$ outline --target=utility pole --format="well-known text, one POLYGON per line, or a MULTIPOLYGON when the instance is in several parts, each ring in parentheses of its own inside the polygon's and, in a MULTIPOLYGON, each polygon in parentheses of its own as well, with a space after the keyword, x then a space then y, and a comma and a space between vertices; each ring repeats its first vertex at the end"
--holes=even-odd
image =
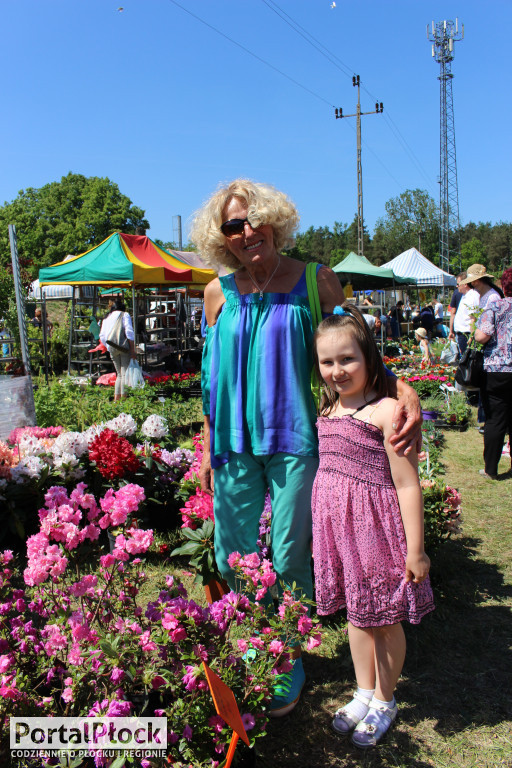
POLYGON ((383 113, 383 103, 378 101, 375 105, 375 110, 370 112, 361 112, 360 99, 360 78, 358 74, 352 77, 352 86, 357 87, 358 91, 357 112, 350 115, 344 115, 341 108, 335 108, 335 115, 336 119, 357 116, 357 172, 358 194, 358 256, 364 256, 364 229, 363 206, 362 173, 361 150, 361 115, 378 114, 383 113))
POLYGON ((458 255, 459 269, 461 265, 460 250, 460 242, 455 242, 455 231, 460 240, 460 227, 455 136, 453 102, 451 63, 454 57, 454 42, 462 40, 464 36, 464 24, 459 32, 457 18, 454 24, 451 20, 434 23, 432 20, 431 27, 427 24, 427 37, 432 43, 432 55, 440 66, 440 74, 438 78, 440 82, 440 195, 439 217, 440 231, 440 267, 445 271, 450 272, 450 254, 458 255), (450 237, 453 242, 450 249, 450 237))
POLYGON ((180 251, 182 250, 182 230, 181 215, 173 216, 173 241, 177 246, 177 250, 180 251))

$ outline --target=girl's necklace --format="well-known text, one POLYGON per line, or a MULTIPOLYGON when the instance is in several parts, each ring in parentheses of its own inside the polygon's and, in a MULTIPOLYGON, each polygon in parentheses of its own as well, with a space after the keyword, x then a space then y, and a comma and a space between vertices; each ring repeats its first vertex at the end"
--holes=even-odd
POLYGON ((262 301, 263 299, 263 293, 266 288, 269 284, 276 273, 280 265, 280 255, 278 255, 278 261, 276 266, 272 273, 266 282, 263 286, 259 286, 247 269, 247 273, 251 281, 256 288, 259 292, 259 300, 262 301))

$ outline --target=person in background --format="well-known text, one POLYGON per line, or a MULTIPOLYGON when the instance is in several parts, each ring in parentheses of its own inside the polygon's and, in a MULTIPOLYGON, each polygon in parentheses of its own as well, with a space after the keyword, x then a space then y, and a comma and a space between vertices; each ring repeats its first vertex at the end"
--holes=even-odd
MULTIPOLYGON (((35 315, 31 322, 34 327, 42 329, 43 325, 43 317, 42 310, 39 306, 35 310, 35 315)), ((50 335, 53 329, 53 325, 47 316, 46 320, 47 334, 50 335)))
POLYGON ((436 302, 434 306, 434 315, 437 321, 443 321, 444 317, 444 308, 442 303, 439 297, 438 297, 436 302))
POLYGON ((467 283, 460 283, 467 278, 467 272, 462 272, 457 276, 458 284, 458 291, 460 294, 460 300, 456 312, 450 316, 450 324, 449 339, 456 340, 459 350, 460 356, 466 350, 470 333, 472 328, 472 320, 473 312, 479 307, 480 297, 477 291, 469 287, 467 283))
POLYGON ((10 343, 9 343, 3 339, 10 339, 11 335, 5 326, 3 319, 0 319, 0 336, 2 353, 2 357, 11 357, 10 343))
POLYGON ((432 333, 434 326, 435 321, 433 308, 430 304, 426 304, 420 311, 420 313, 415 320, 414 324, 425 329, 427 332, 429 339, 432 335, 432 333))
MULTIPOLYGON (((503 298, 503 293, 501 289, 493 283, 493 276, 487 273, 485 266, 478 264, 473 264, 468 268, 466 278, 461 281, 459 285, 466 284, 471 288, 475 289, 479 295, 479 309, 485 310, 490 301, 497 298, 503 298)), ((477 420, 480 425, 479 430, 482 434, 485 429, 486 416, 484 403, 482 395, 482 391, 480 391, 478 407, 477 420)), ((471 332, 475 326, 475 321, 473 317, 471 320, 471 332)))
POLYGON ((363 317, 368 326, 372 332, 373 333, 375 332, 376 318, 374 315, 367 313, 363 313, 363 317))
POLYGON ((114 395, 114 402, 118 401, 125 396, 125 375, 131 359, 136 360, 137 358, 134 341, 134 332, 131 318, 126 310, 126 306, 121 298, 119 298, 110 303, 110 311, 104 319, 101 326, 100 335, 100 341, 109 351, 116 373, 116 377, 114 395), (126 352, 110 347, 107 340, 115 325, 120 313, 123 313, 123 326, 129 348, 126 352))
POLYGON ((422 355, 422 366, 430 366, 433 360, 432 352, 429 344, 427 332, 424 328, 420 327, 415 330, 415 336, 416 340, 419 344, 422 355))
POLYGON ((498 286, 493 283, 493 276, 487 273, 485 266, 478 264, 474 264, 469 267, 467 271, 467 275, 465 279, 460 281, 459 290, 461 285, 466 284, 477 291, 480 297, 479 304, 479 308, 485 310, 489 302, 497 298, 503 298, 503 292, 498 286))
POLYGON ((402 310, 405 303, 401 300, 396 303, 396 305, 392 306, 388 313, 388 317, 390 321, 391 333, 392 338, 400 338, 401 332, 400 324, 406 321, 402 310))
POLYGON ((498 466, 502 453, 505 435, 512 437, 512 268, 508 268, 502 275, 501 284, 505 294, 503 298, 492 296, 488 301, 485 310, 477 322, 475 337, 477 342, 484 344, 484 378, 481 393, 486 418, 484 430, 484 469, 479 470, 480 474, 496 480, 498 473, 498 466))
POLYGON ((459 273, 456 277, 457 286, 453 292, 448 309, 450 316, 450 330, 452 329, 452 325, 451 318, 455 316, 458 306, 462 298, 462 294, 459 289, 460 281, 466 277, 468 273, 464 272, 459 273))

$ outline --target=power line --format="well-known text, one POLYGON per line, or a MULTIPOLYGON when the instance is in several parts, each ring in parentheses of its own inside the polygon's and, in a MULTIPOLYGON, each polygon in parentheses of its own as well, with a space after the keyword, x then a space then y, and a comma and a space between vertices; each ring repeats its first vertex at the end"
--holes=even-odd
POLYGON ((306 92, 328 105, 328 106, 333 107, 333 105, 325 99, 276 67, 260 57, 221 31, 174 0, 168 0, 192 17, 224 38, 254 58, 290 81, 306 92))
MULTIPOLYGON (((352 78, 353 72, 350 67, 306 30, 288 14, 273 0, 262 0, 263 3, 278 16, 310 45, 318 51, 344 74, 348 77, 352 78)), ((406 152, 431 189, 434 188, 433 182, 425 170, 388 112, 386 112, 384 116, 387 125, 399 143, 406 152)), ((363 90, 375 101, 378 99, 365 87, 361 86, 363 90)), ((404 186, 399 184, 400 187, 404 186)))
POLYGON ((352 77, 352 72, 349 67, 312 35, 282 9, 272 0, 262 0, 266 6, 275 13, 289 26, 295 31, 314 48, 326 58, 348 77, 352 77))
MULTIPOLYGON (((272 0, 263 0, 267 7, 275 13, 289 26, 307 42, 325 57, 347 77, 352 77, 352 73, 348 66, 283 10, 272 0)), ((202 24, 233 44, 258 61, 279 74, 303 90, 330 107, 335 107, 329 101, 256 54, 182 5, 176 0, 168 0, 173 4, 202 24)), ((388 126, 430 186, 432 186, 432 182, 426 174, 416 157, 390 116, 386 112, 385 119, 388 126)), ((367 142, 363 141, 364 146, 375 158, 390 177, 401 190, 404 185, 398 181, 377 154, 368 146, 367 142)), ((368 90, 363 87, 366 93, 374 98, 368 90)))

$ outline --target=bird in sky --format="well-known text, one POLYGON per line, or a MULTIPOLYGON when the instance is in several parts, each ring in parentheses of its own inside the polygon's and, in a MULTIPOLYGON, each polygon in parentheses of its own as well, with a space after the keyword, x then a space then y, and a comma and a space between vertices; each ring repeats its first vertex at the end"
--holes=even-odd
POLYGON ((336 6, 336 2, 332 2, 330 7, 332 8, 330 9, 334 9, 336 6))

